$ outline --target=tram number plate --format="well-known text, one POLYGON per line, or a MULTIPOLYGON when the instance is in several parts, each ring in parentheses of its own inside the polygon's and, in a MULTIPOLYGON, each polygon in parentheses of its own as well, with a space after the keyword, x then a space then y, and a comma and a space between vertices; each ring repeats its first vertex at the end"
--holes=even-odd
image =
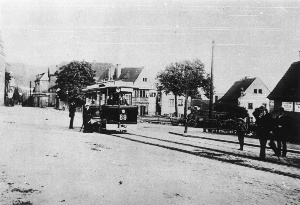
POLYGON ((127 120, 127 115, 125 114, 120 114, 120 120, 127 120))

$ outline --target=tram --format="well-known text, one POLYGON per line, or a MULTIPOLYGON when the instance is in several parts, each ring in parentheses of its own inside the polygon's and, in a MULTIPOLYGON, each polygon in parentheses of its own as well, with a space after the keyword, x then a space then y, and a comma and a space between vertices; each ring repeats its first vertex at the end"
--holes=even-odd
POLYGON ((133 82, 115 81, 107 82, 99 83, 89 86, 83 90, 85 94, 86 103, 90 105, 90 109, 92 114, 92 119, 91 121, 93 129, 99 132, 106 130, 113 130, 123 132, 125 132, 129 130, 136 129, 137 125, 138 106, 132 104, 133 82))

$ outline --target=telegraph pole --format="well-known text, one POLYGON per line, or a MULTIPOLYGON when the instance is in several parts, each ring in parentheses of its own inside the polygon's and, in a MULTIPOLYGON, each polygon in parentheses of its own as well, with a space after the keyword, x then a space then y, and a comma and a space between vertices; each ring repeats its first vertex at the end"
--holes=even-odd
POLYGON ((184 64, 185 80, 185 105, 184 110, 185 108, 184 112, 185 118, 185 126, 184 133, 187 133, 188 121, 187 112, 188 108, 187 110, 188 100, 188 92, 187 83, 187 79, 188 75, 187 74, 187 70, 185 66, 185 64, 184 64))
POLYGON ((32 107, 32 103, 31 90, 31 84, 32 82, 30 80, 30 94, 29 99, 30 107, 32 107))
POLYGON ((211 75, 210 90, 210 95, 209 110, 209 119, 212 119, 212 115, 213 99, 213 93, 214 95, 213 86, 213 66, 214 60, 213 62, 214 58, 214 45, 215 43, 213 39, 212 44, 212 54, 211 69, 211 75))

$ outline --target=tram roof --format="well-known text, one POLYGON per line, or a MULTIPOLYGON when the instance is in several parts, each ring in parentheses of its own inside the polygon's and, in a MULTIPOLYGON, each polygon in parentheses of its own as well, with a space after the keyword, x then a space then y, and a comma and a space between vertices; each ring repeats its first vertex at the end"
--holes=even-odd
POLYGON ((85 92, 92 91, 96 91, 101 89, 112 88, 134 88, 133 82, 117 81, 105 81, 107 82, 103 82, 97 83, 93 85, 87 86, 87 88, 82 90, 85 92))

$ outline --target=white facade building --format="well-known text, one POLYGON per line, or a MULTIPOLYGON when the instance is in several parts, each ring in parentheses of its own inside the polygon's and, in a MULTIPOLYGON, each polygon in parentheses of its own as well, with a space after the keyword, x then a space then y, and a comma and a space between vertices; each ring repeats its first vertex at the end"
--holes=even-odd
POLYGON ((266 107, 269 111, 270 107, 270 103, 268 98, 267 97, 270 93, 269 89, 266 86, 259 77, 251 78, 245 77, 245 78, 235 82, 233 86, 229 89, 221 99, 220 101, 224 103, 234 104, 239 106, 242 107, 246 108, 250 117, 254 118, 252 114, 254 112, 255 108, 262 106, 266 107))

